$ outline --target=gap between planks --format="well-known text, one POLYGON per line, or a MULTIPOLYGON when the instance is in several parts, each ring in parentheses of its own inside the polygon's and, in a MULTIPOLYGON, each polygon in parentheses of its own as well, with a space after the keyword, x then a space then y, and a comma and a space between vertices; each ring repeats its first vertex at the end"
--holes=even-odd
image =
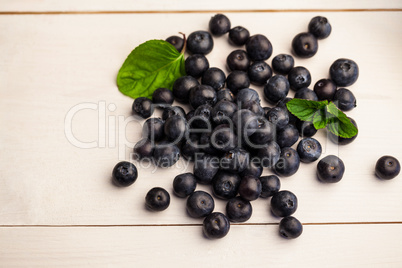
MULTIPOLYGON (((13 227, 21 228, 19 227, 25 228, 56 227, 54 228, 67 227, 93 227, 97 228, 102 227, 183 227, 202 226, 201 222, 200 224, 127 224, 105 225, 0 225, 0 228, 15 228, 13 227)), ((393 221, 391 222, 332 222, 310 223, 301 223, 304 225, 379 225, 398 224, 402 224, 402 221, 393 221)), ((277 225, 280 223, 231 223, 231 225, 255 226, 272 225, 277 225)))
POLYGON ((6 11, 0 12, 0 15, 83 15, 106 14, 150 14, 183 13, 263 13, 286 12, 401 12, 402 10, 398 8, 382 9, 381 8, 375 9, 367 9, 361 8, 363 9, 264 9, 260 10, 256 9, 228 10, 143 10, 137 11, 133 10, 129 11, 118 11, 120 10, 112 11, 6 11))

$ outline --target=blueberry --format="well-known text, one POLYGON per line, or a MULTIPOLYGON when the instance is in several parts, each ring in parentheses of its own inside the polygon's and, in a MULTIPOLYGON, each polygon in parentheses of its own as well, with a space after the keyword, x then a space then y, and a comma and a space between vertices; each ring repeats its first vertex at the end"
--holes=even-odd
POLYGON ((207 70, 204 73, 202 77, 201 82, 203 85, 207 85, 212 87, 213 89, 217 90, 222 89, 225 85, 226 76, 224 72, 220 69, 215 67, 212 67, 207 70))
POLYGON ((240 197, 236 197, 231 199, 227 202, 226 209, 226 214, 228 218, 231 222, 245 222, 250 219, 250 218, 252 214, 252 207, 251 202, 240 197))
POLYGON ((330 76, 334 83, 339 87, 344 87, 349 86, 355 83, 358 78, 359 74, 359 69, 357 64, 353 60, 340 58, 342 59, 337 59, 330 67, 330 76))
POLYGON ((237 131, 237 136, 249 136, 256 132, 258 128, 258 118, 254 113, 249 110, 245 109, 241 109, 236 112, 235 112, 233 116, 232 121, 237 131))
POLYGON ((252 111, 255 115, 260 116, 264 115, 264 111, 259 102, 258 100, 258 102, 254 100, 249 100, 251 101, 248 101, 241 103, 241 107, 242 109, 246 109, 252 111))
POLYGON ((252 101, 256 101, 259 105, 260 101, 259 94, 254 90, 250 88, 242 88, 238 93, 236 97, 236 100, 239 106, 244 103, 247 102, 252 101))
POLYGON ((182 117, 186 117, 186 114, 184 110, 181 106, 168 106, 163 109, 162 116, 162 120, 166 120, 165 121, 169 118, 175 115, 178 115, 182 117))
POLYGON ((248 167, 249 163, 250 157, 249 153, 245 150, 240 148, 236 148, 234 149, 229 151, 225 153, 220 162, 220 169, 235 173, 239 173, 246 169, 248 167))
POLYGON ((266 100, 272 104, 275 104, 286 97, 289 91, 290 86, 289 82, 285 76, 279 75, 275 75, 268 80, 267 84, 264 85, 264 95, 266 100))
POLYGON ((213 35, 220 36, 230 31, 231 25, 230 21, 225 15, 221 14, 216 14, 215 16, 211 17, 211 18, 209 22, 209 29, 213 35))
POLYGON ((212 110, 212 106, 208 104, 203 104, 205 105, 200 105, 195 111, 193 118, 191 120, 191 124, 194 128, 205 129, 211 129, 211 125, 210 121, 212 110))
POLYGON ((135 182, 138 176, 138 172, 136 167, 135 165, 131 163, 126 161, 123 161, 116 164, 113 170, 112 175, 113 182, 118 186, 125 187, 129 186, 135 182))
MULTIPOLYGON (((225 100, 230 102, 234 102, 235 100, 235 98, 231 90, 229 89, 221 89, 217 91, 217 102, 222 101, 220 100, 225 100)), ((230 76, 229 74, 228 78, 230 76)))
POLYGON ((229 30, 229 42, 234 45, 240 46, 245 45, 250 35, 249 31, 245 28, 241 26, 237 26, 229 30))
POLYGON ((278 102, 276 106, 281 108, 285 110, 288 114, 289 120, 289 124, 291 124, 295 125, 298 118, 288 111, 286 104, 292 99, 287 97, 278 102))
POLYGON ((289 72, 288 77, 289 83, 291 88, 296 91, 302 88, 307 87, 311 84, 311 77, 310 73, 305 67, 299 66, 297 67, 291 68, 293 69, 289 72))
POLYGON ((250 60, 246 51, 242 50, 238 49, 240 50, 235 50, 230 53, 227 57, 226 62, 228 67, 230 71, 238 70, 243 71, 247 71, 249 67, 250 63, 250 60))
POLYGON ((267 37, 261 34, 257 34, 250 37, 249 38, 246 43, 246 49, 249 56, 252 61, 260 61, 267 60, 272 54, 272 46, 271 42, 267 39, 267 37))
POLYGON ((153 92, 152 99, 153 103, 161 107, 168 106, 172 104, 173 104, 174 98, 172 91, 166 88, 158 88, 153 92))
POLYGON ((276 56, 275 56, 272 61, 272 67, 275 72, 282 75, 287 75, 294 66, 294 59, 291 55, 285 54, 280 54, 276 56))
POLYGON ((150 117, 153 113, 154 108, 153 104, 151 100, 145 97, 139 97, 134 100, 132 107, 132 111, 136 114, 145 119, 146 118, 150 117))
POLYGON ((200 105, 208 104, 212 106, 216 103, 217 99, 216 91, 210 86, 206 85, 199 85, 194 87, 190 90, 189 99, 190 104, 193 109, 197 109, 200 105))
POLYGON ((237 139, 237 137, 230 126, 228 125, 221 124, 214 129, 211 136, 210 144, 216 149, 220 151, 225 152, 232 150, 236 148, 238 144, 237 139))
POLYGON ((203 232, 206 237, 210 239, 218 239, 222 238, 226 236, 230 229, 230 223, 227 217, 223 214, 219 212, 214 212, 209 215, 204 219, 203 224, 203 232))
POLYGON ((198 183, 203 184, 209 184, 211 183, 214 176, 215 176, 219 169, 219 158, 214 156, 206 155, 199 157, 198 158, 196 154, 196 157, 193 169, 193 173, 196 178, 198 183))
POLYGON ((303 32, 305 33, 300 33, 296 35, 292 41, 292 45, 293 51, 294 52, 296 56, 298 56, 302 58, 309 58, 313 56, 317 53, 318 49, 318 44, 317 39, 313 34, 303 32))
POLYGON ((164 137, 164 122, 162 119, 158 118, 150 118, 145 121, 142 131, 142 137, 147 138, 152 141, 159 141, 163 139, 164 137))
POLYGON ((206 154, 214 155, 218 155, 219 154, 219 150, 215 149, 212 145, 211 142, 212 130, 211 132, 204 130, 202 130, 202 132, 199 138, 199 148, 203 150, 206 154))
POLYGON ((298 119, 296 122, 296 127, 298 130, 300 136, 303 137, 310 137, 314 136, 317 132, 317 130, 314 126, 313 122, 309 121, 303 121, 298 119))
POLYGON ((312 18, 308 26, 308 31, 312 34, 318 39, 323 39, 329 36, 331 32, 332 27, 331 26, 327 19, 327 18, 321 16, 317 16, 313 18, 312 18))
POLYGON ((189 215, 194 218, 198 218, 205 217, 212 213, 215 207, 214 200, 211 195, 204 191, 195 191, 187 198, 186 205, 186 209, 189 215))
POLYGON ((257 120, 258 124, 257 129, 250 137, 250 140, 254 146, 256 144, 259 145, 263 145, 275 139, 276 137, 276 129, 275 125, 262 116, 259 116, 257 120))
POLYGON ((146 138, 142 139, 135 144, 133 151, 134 155, 134 159, 139 160, 145 160, 152 161, 153 154, 154 150, 154 142, 151 141, 146 138))
POLYGON ((202 54, 193 54, 195 55, 190 55, 185 61, 185 70, 187 74, 195 78, 200 78, 203 74, 209 67, 209 63, 206 57, 202 54))
POLYGON ((286 217, 292 215, 296 210, 298 205, 298 201, 296 196, 292 192, 285 190, 276 193, 272 196, 271 203, 271 212, 278 217, 286 217))
POLYGON ((199 154, 201 151, 199 143, 198 136, 196 135, 195 134, 194 138, 187 139, 182 145, 181 150, 181 156, 185 159, 189 161, 194 161, 195 159, 196 154, 199 154))
POLYGON ((173 87, 173 94, 176 100, 183 103, 188 103, 189 99, 189 93, 192 87, 199 85, 199 83, 197 79, 191 76, 183 76, 175 80, 173 87))
POLYGON ((174 143, 178 143, 179 142, 186 137, 186 136, 188 132, 188 126, 187 122, 185 118, 179 115, 173 115, 167 119, 164 125, 164 133, 168 139, 174 143))
POLYGON ((281 150, 279 146, 276 142, 272 141, 270 142, 269 142, 257 151, 258 158, 259 158, 263 167, 273 167, 278 161, 280 157, 281 150))
POLYGON ((213 38, 212 37, 210 33, 206 31, 195 31, 190 34, 187 39, 187 50, 193 54, 203 54, 205 55, 211 52, 213 48, 214 44, 213 38))
POLYGON ((320 160, 317 165, 317 174, 320 181, 328 183, 334 183, 338 182, 342 179, 345 169, 344 163, 341 159, 334 155, 328 155, 320 160))
POLYGON ((178 197, 182 197, 183 198, 188 196, 194 192, 196 188, 196 184, 197 185, 195 176, 191 173, 184 173, 176 176, 173 181, 173 188, 174 192, 178 197))
POLYGON ((289 122, 289 115, 286 109, 279 107, 274 107, 267 113, 266 117, 268 120, 268 121, 277 126, 278 129, 285 127, 289 122))
POLYGON ((287 216, 282 219, 279 224, 279 232, 281 236, 289 239, 293 239, 298 237, 302 234, 303 229, 302 225, 299 220, 298 220, 292 216, 287 216))
POLYGON ((256 158, 255 157, 251 159, 248 166, 247 166, 245 170, 244 170, 240 173, 240 177, 242 178, 246 176, 249 176, 260 177, 263 171, 263 167, 260 165, 260 161, 256 158))
POLYGON ((251 176, 246 176, 241 179, 241 180, 238 191, 240 196, 244 199, 250 201, 256 200, 260 196, 262 188, 261 182, 260 181, 257 177, 251 176))
POLYGON ((345 111, 349 111, 356 107, 356 99, 353 93, 349 90, 345 88, 339 88, 335 93, 333 99, 333 101, 337 106, 340 110, 345 111))
POLYGON ((400 172, 401 167, 399 162, 395 157, 386 155, 387 156, 383 156, 377 160, 375 168, 375 173, 380 179, 389 180, 395 178, 400 172))
MULTIPOLYGON (((328 136, 332 142, 336 143, 334 144, 345 145, 349 144, 352 142, 356 139, 358 134, 350 138, 346 138, 340 137, 336 135, 331 132, 328 132, 328 136)), ((349 117, 348 117, 349 119, 356 128, 358 128, 355 120, 349 117)))
POLYGON ((310 163, 316 161, 321 156, 322 150, 321 144, 316 139, 312 138, 303 138, 299 143, 297 147, 297 152, 300 158, 300 161, 306 163, 310 163))
POLYGON ((155 187, 148 191, 148 192, 145 198, 145 203, 147 208, 152 211, 162 211, 166 209, 167 209, 170 204, 170 196, 168 192, 164 189, 160 187, 155 187))
POLYGON ((226 82, 227 87, 233 94, 237 94, 239 90, 246 88, 248 88, 250 85, 250 80, 246 72, 236 70, 236 71, 231 72, 227 77, 226 82))
POLYGON ((295 94, 294 98, 310 100, 314 101, 318 101, 318 98, 315 92, 312 90, 306 87, 298 90, 295 94))
POLYGON ((235 197, 238 193, 238 191, 241 179, 239 175, 235 173, 231 173, 224 171, 220 170, 214 177, 212 181, 212 188, 214 195, 222 199, 230 199, 235 197))
POLYGON ((272 75, 272 70, 271 68, 266 62, 262 61, 256 61, 249 66, 248 71, 248 75, 251 82, 252 83, 259 86, 265 85, 272 75))
POLYGON ((185 118, 187 121, 188 122, 192 119, 195 113, 195 112, 194 108, 193 110, 190 110, 187 114, 186 112, 185 118))
POLYGON ((287 147, 281 149, 281 153, 280 157, 278 161, 275 165, 274 167, 274 171, 280 176, 287 177, 294 175, 298 170, 300 165, 300 160, 299 156, 293 148, 287 147))
POLYGON ((318 100, 326 100, 331 101, 336 91, 336 86, 334 82, 332 80, 328 79, 322 79, 318 81, 317 81, 315 85, 314 86, 314 91, 316 94, 318 98, 318 100))
POLYGON ((153 158, 156 166, 161 167, 169 167, 173 165, 179 160, 180 156, 180 151, 177 145, 171 143, 165 142, 161 142, 161 143, 156 145, 154 149, 153 158))
POLYGON ((297 129, 294 125, 290 124, 288 124, 283 127, 284 128, 279 129, 277 133, 276 140, 277 143, 281 148, 286 147, 290 147, 297 142, 297 141, 299 137, 299 133, 297 129))
POLYGON ((170 42, 168 43, 172 44, 175 47, 177 51, 181 52, 183 48, 184 44, 184 42, 183 38, 176 36, 171 36, 169 37, 164 41, 170 42))
POLYGON ((222 100, 215 104, 215 105, 212 110, 211 117, 212 121, 217 125, 227 123, 233 121, 231 120, 234 114, 237 110, 237 105, 234 103, 227 100, 222 100))
POLYGON ((281 185, 279 177, 275 175, 270 175, 268 176, 263 176, 259 178, 260 182, 261 182, 262 188, 261 192, 260 197, 266 198, 272 196, 277 193, 280 189, 281 185))

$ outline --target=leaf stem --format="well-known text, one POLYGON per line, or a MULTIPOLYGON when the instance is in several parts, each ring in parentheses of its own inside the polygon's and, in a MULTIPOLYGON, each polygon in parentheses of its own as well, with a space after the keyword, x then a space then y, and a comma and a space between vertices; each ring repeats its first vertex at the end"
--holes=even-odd
POLYGON ((178 33, 183 35, 183 43, 184 41, 183 47, 180 53, 183 54, 185 53, 186 47, 186 35, 184 33, 180 32, 178 33))

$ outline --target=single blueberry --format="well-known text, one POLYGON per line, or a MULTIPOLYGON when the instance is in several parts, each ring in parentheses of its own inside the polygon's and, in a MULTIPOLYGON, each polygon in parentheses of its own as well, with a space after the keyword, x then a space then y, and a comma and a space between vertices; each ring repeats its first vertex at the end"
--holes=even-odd
POLYGON ((269 103, 274 104, 275 104, 286 97, 289 91, 290 85, 288 79, 284 76, 280 75, 276 75, 272 77, 271 77, 268 81, 264 86, 264 94, 265 98, 269 103))
POLYGON ((294 54, 299 57, 304 58, 308 58, 312 57, 317 53, 318 49, 318 44, 317 39, 313 34, 304 32, 305 33, 300 33, 296 35, 292 41, 292 46, 294 54))
POLYGON ((188 57, 185 61, 185 70, 187 74, 195 78, 200 78, 203 74, 209 67, 209 63, 206 57, 202 54, 193 54, 188 57))
POLYGON ((204 191, 195 191, 187 198, 186 205, 186 209, 189 215, 194 218, 198 218, 205 217, 212 213, 214 209, 215 205, 214 200, 211 195, 204 191))
POLYGON ((295 92, 294 98, 310 100, 314 101, 318 101, 318 98, 315 92, 307 87, 299 89, 296 93, 295 92))
POLYGON ((237 70, 232 72, 227 76, 226 81, 226 85, 229 90, 234 94, 237 94, 241 89, 248 88, 250 85, 250 81, 249 77, 247 73, 243 71, 242 71, 237 70))
POLYGON ((138 176, 138 172, 136 166, 133 164, 129 162, 125 161, 120 161, 122 162, 117 163, 114 168, 112 172, 112 177, 113 181, 117 186, 126 187, 131 185, 136 181, 138 176))
POLYGON ((272 67, 275 72, 282 75, 287 75, 294 66, 294 59, 291 55, 285 54, 280 54, 276 56, 275 56, 272 61, 272 67))
POLYGON ((177 78, 173 85, 173 89, 172 91, 174 96, 177 101, 184 103, 188 103, 189 101, 189 93, 192 87, 199 85, 199 83, 197 79, 191 76, 184 76, 177 78))
POLYGON ((166 88, 158 88, 153 92, 152 99, 153 103, 161 107, 169 106, 169 105, 173 104, 174 98, 172 91, 166 88))
POLYGON ((211 67, 205 71, 202 77, 201 82, 203 85, 207 85, 212 87, 213 89, 217 90, 221 89, 225 86, 226 76, 224 72, 220 69, 215 67, 211 67))
POLYGON ((179 160, 180 156, 180 151, 177 145, 167 142, 162 142, 156 145, 155 146, 153 156, 154 162, 156 166, 165 168, 173 165, 179 160))
POLYGON ((281 236, 285 238, 292 239, 296 238, 300 236, 303 230, 302 224, 301 224, 299 220, 298 220, 292 216, 287 216, 282 219, 279 224, 279 232, 281 236))
POLYGON ((197 185, 195 176, 191 173, 184 173, 176 176, 173 181, 173 189, 175 194, 179 197, 186 197, 193 193, 195 190, 197 185))
POLYGON ((386 155, 387 156, 383 156, 377 160, 375 168, 375 173, 380 179, 389 180, 395 178, 400 172, 401 167, 399 162, 395 157, 386 155))
POLYGON ((296 211, 298 206, 298 202, 297 198, 295 194, 289 191, 285 190, 276 193, 272 196, 271 201, 271 209, 274 215, 278 217, 286 217, 291 215, 296 211))
POLYGON ((133 151, 134 155, 133 158, 137 160, 139 160, 152 161, 153 157, 154 147, 155 143, 146 138, 145 138, 143 139, 142 139, 135 144, 133 151))
POLYGON ((200 85, 193 87, 190 91, 189 98, 189 102, 190 104, 193 109, 197 109, 200 105, 208 104, 212 106, 216 103, 217 99, 216 91, 210 86, 206 85, 200 85))
POLYGON ((297 147, 297 152, 300 158, 300 161, 306 163, 310 163, 316 161, 321 155, 322 151, 322 147, 318 140, 317 140, 313 138, 303 138, 299 143, 297 147))
POLYGON ((327 19, 327 18, 321 16, 317 16, 313 18, 312 18, 308 26, 308 31, 312 34, 318 39, 323 39, 329 36, 331 32, 332 27, 331 26, 327 19))
POLYGON ((222 199, 230 199, 235 197, 238 193, 238 191, 241 179, 239 175, 235 173, 231 173, 221 170, 214 177, 212 181, 212 188, 214 195, 222 199))
POLYGON ((252 83, 259 86, 265 85, 272 75, 272 70, 271 68, 266 62, 262 61, 256 61, 249 66, 248 71, 248 75, 251 82, 252 83))
POLYGON ((229 30, 229 42, 234 45, 240 46, 245 45, 250 35, 249 31, 245 28, 241 26, 237 26, 229 30))
POLYGON ((356 99, 353 93, 349 90, 345 88, 339 88, 335 93, 333 99, 333 101, 337 106, 340 110, 345 111, 349 111, 356 107, 356 99))
POLYGON ((170 42, 168 43, 172 44, 175 47, 178 52, 181 52, 183 48, 184 44, 184 42, 183 38, 176 36, 171 36, 169 37, 164 41, 170 42))
POLYGON ((145 119, 149 117, 153 114, 154 108, 154 106, 151 100, 145 97, 139 97, 134 100, 132 107, 132 111, 136 114, 145 119))
POLYGON ((211 18, 209 22, 209 29, 213 35, 220 36, 230 31, 231 25, 230 21, 227 16, 226 16, 222 14, 217 14, 211 18))
POLYGON ((299 66, 297 67, 292 68, 288 75, 289 85, 290 83, 290 88, 291 88, 296 91, 302 88, 307 87, 311 84, 311 74, 305 67, 299 66))
POLYGON ((231 52, 227 57, 226 62, 229 69, 231 71, 237 70, 242 71, 247 71, 250 65, 250 60, 246 51, 238 49, 231 52))
POLYGON ((226 207, 226 214, 228 218, 231 222, 245 222, 250 219, 250 218, 252 214, 252 206, 250 202, 250 201, 244 199, 238 196, 238 197, 233 198, 228 201, 226 207))
POLYGON ((287 177, 294 175, 298 170, 300 165, 300 160, 299 156, 293 148, 287 147, 281 149, 281 153, 280 157, 278 161, 275 165, 274 167, 274 171, 280 176, 287 177))
POLYGON ((359 74, 359 69, 357 63, 350 59, 346 59, 342 58, 341 59, 337 59, 330 67, 330 76, 334 83, 339 87, 344 87, 349 86, 355 83, 358 78, 359 74))
POLYGON ((230 223, 227 217, 223 214, 219 212, 214 212, 209 215, 204 219, 203 224, 203 232, 206 237, 210 239, 218 239, 222 238, 226 236, 230 229, 230 223))
POLYGON ((261 183, 262 187, 260 197, 265 198, 272 196, 280 190, 281 185, 279 177, 275 175, 271 175, 267 176, 261 176, 259 179, 261 183))
POLYGON ((326 100, 331 101, 336 91, 336 86, 334 82, 332 80, 328 79, 319 79, 314 86, 314 91, 316 94, 318 98, 318 100, 326 100))
POLYGON ((148 191, 148 192, 145 198, 145 203, 147 208, 152 211, 162 211, 166 209, 167 209, 170 204, 170 196, 168 192, 164 189, 160 187, 155 187, 148 191))
POLYGON ((345 171, 345 167, 343 161, 338 157, 334 155, 328 155, 320 160, 317 165, 317 173, 318 177, 321 182, 331 183, 335 183, 340 181, 342 178, 345 171))
POLYGON ((212 37, 210 33, 206 31, 195 31, 190 34, 187 39, 187 50, 193 54, 203 54, 205 55, 211 52, 213 48, 214 44, 213 38, 212 37))
POLYGON ((273 50, 271 42, 269 41, 267 37, 261 34, 257 34, 250 37, 249 38, 246 43, 246 49, 249 56, 252 61, 260 61, 267 60, 272 54, 272 50, 273 50))

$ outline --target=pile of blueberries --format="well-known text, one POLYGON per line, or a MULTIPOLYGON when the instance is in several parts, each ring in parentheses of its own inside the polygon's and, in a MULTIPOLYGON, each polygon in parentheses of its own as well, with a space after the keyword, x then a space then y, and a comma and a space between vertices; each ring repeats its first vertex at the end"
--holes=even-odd
MULTIPOLYGON (((253 215, 251 202, 259 198, 271 198, 271 209, 274 215, 282 218, 279 225, 280 234, 287 238, 297 238, 302 232, 302 224, 292 214, 296 211, 298 204, 296 195, 288 190, 280 190, 280 177, 291 176, 297 172, 301 162, 310 163, 319 159, 322 152, 321 143, 312 137, 317 131, 312 123, 301 121, 289 112, 286 107, 289 89, 296 91, 295 98, 332 101, 344 112, 356 107, 356 99, 352 92, 344 87, 352 85, 358 79, 358 65, 351 59, 338 59, 329 67, 330 79, 321 79, 310 90, 311 74, 305 67, 295 66, 292 55, 282 54, 273 57, 272 68, 265 62, 272 54, 272 45, 266 36, 260 34, 252 35, 242 25, 232 28, 229 20, 224 14, 218 14, 211 18, 208 31, 197 31, 190 34, 186 40, 176 36, 170 36, 167 40, 180 52, 185 44, 190 53, 185 62, 186 76, 178 78, 173 85, 173 90, 162 88, 155 90, 151 100, 147 98, 136 98, 132 108, 134 113, 145 119, 151 116, 155 108, 163 109, 162 118, 148 118, 143 125, 143 138, 134 146, 134 154, 137 160, 149 160, 159 167, 170 167, 178 161, 180 156, 189 161, 194 161, 193 173, 180 174, 173 179, 174 195, 187 199, 186 204, 188 215, 197 218, 203 218, 203 232, 207 238, 220 238, 225 236, 230 228, 230 222, 245 222, 253 215), (213 36, 228 34, 230 44, 237 46, 245 46, 245 50, 239 49, 232 51, 227 57, 228 77, 220 68, 210 67, 206 55, 214 48, 213 36), (214 212, 214 197, 205 191, 195 191, 197 183, 211 185, 213 196, 227 201, 226 213, 214 212), (250 88, 250 84, 263 86, 264 97, 274 107, 261 107, 259 92, 250 88), (181 106, 172 106, 174 100, 191 108, 187 114, 181 106), (263 168, 270 168, 276 175, 262 176, 263 168), (301 137, 295 151, 292 147, 301 137)), ((311 57, 317 52, 318 46, 317 40, 328 37, 332 28, 325 17, 314 17, 308 26, 308 32, 296 35, 292 43, 293 53, 299 57, 311 57)), ((317 165, 317 176, 323 182, 333 183, 341 180, 345 169, 343 161, 333 154, 320 159, 317 165)), ((120 186, 130 186, 137 178, 138 172, 134 164, 124 161, 117 164, 113 171, 114 182, 120 186)), ((148 192, 145 199, 146 205, 151 211, 162 211, 170 205, 170 195, 164 188, 156 187, 148 192)), ((377 169, 396 177, 401 167, 396 159, 388 157, 377 169)), ((330 140, 343 146, 357 138, 341 138, 329 133, 330 140)))

